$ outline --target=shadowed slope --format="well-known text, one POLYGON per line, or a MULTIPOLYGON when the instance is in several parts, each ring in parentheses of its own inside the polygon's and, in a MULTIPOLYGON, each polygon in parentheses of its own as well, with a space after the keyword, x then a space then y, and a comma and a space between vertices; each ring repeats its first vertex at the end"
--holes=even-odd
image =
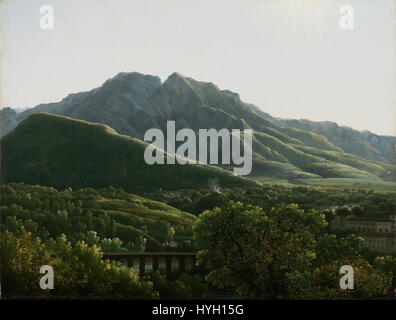
POLYGON ((59 188, 104 187, 111 186, 123 188, 127 191, 140 192, 162 188, 167 189, 206 187, 210 178, 217 178, 220 185, 231 186, 255 185, 253 181, 234 175, 227 171, 206 165, 146 165, 144 158, 144 151, 147 144, 137 139, 119 135, 112 129, 107 126, 44 113, 38 113, 31 116, 19 124, 17 128, 2 138, 2 173, 1 178, 3 183, 16 182, 24 182, 30 184, 40 184, 59 188))

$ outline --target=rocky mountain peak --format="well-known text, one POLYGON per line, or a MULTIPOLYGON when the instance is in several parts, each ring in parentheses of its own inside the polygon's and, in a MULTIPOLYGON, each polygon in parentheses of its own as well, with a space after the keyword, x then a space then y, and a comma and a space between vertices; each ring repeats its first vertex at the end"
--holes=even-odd
POLYGON ((189 86, 188 79, 180 73, 176 72, 175 72, 171 74, 164 83, 164 86, 173 86, 171 87, 178 86, 189 86))
POLYGON ((105 82, 104 86, 107 84, 122 84, 128 86, 144 86, 153 87, 157 88, 161 86, 161 80, 159 77, 155 76, 142 74, 138 72, 121 72, 114 76, 115 77, 109 79, 105 82))

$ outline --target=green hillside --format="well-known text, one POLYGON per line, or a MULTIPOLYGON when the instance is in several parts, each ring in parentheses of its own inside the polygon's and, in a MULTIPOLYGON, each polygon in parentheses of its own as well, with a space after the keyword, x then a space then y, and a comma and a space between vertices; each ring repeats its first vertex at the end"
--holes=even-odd
POLYGON ((307 154, 309 154, 323 158, 330 161, 339 163, 355 168, 359 170, 366 171, 384 180, 391 181, 395 181, 396 173, 396 166, 388 164, 379 162, 366 160, 353 155, 348 153, 331 151, 316 149, 304 146, 295 146, 296 149, 303 151, 307 154))
POLYGON ((255 131, 253 143, 253 172, 252 177, 261 179, 265 177, 291 180, 295 179, 345 178, 350 178, 370 180, 376 181, 381 180, 387 180, 394 181, 396 176, 396 166, 370 161, 339 151, 316 148, 311 147, 301 144, 290 143, 284 142, 277 138, 262 132, 255 131))
POLYGON ((17 128, 2 138, 2 172, 1 179, 2 183, 20 182, 50 186, 61 189, 90 187, 99 188, 111 186, 121 188, 127 191, 140 193, 151 190, 208 187, 209 179, 215 179, 223 186, 245 186, 256 185, 254 181, 236 176, 227 171, 206 165, 146 165, 144 158, 144 150, 147 144, 139 140, 117 134, 114 130, 104 125, 90 123, 65 117, 42 113, 38 113, 31 116, 19 124, 17 128))
POLYGON ((2 217, 2 227, 10 231, 18 231, 18 227, 23 225, 30 232, 44 240, 50 237, 55 238, 64 234, 72 241, 85 241, 91 245, 96 244, 106 251, 121 251, 125 250, 140 251, 147 249, 152 250, 168 250, 163 245, 164 241, 174 240, 180 248, 192 240, 192 225, 197 217, 160 202, 152 200, 111 187, 103 189, 86 189, 58 191, 54 188, 13 183, 0 186, 2 197, 2 205, 0 209, 2 217))

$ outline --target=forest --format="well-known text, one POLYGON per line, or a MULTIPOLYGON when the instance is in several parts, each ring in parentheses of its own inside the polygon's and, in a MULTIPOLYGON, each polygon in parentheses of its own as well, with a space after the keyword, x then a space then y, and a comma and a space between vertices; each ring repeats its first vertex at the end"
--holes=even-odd
POLYGON ((189 189, 174 191, 160 191, 138 195, 111 187, 100 189, 87 188, 58 190, 54 188, 20 183, 1 185, 1 263, 0 271, 3 295, 8 298, 19 297, 58 298, 70 297, 87 299, 108 298, 115 299, 198 298, 229 297, 271 299, 395 298, 396 256, 367 250, 361 245, 364 240, 350 230, 337 231, 329 229, 329 222, 346 208, 360 217, 381 217, 394 212, 396 204, 395 194, 363 189, 328 189, 300 186, 290 187, 275 185, 248 188, 189 189), (194 274, 189 273, 166 275, 160 272, 149 273, 143 277, 118 262, 103 259, 103 252, 174 251, 197 252, 197 268, 194 274), (56 274, 54 290, 41 290, 38 284, 41 276, 38 271, 41 265, 52 265, 56 274), (355 290, 340 290, 339 285, 339 270, 342 265, 351 265, 355 272, 355 290), (167 246, 171 240, 178 246, 167 246))

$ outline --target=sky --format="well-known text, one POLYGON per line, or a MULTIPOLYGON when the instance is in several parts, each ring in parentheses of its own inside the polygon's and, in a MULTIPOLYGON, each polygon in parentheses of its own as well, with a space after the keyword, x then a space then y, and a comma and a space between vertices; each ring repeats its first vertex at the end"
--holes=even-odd
POLYGON ((159 76, 164 81, 174 71, 201 81, 213 82, 221 89, 227 89, 239 93, 242 100, 256 105, 273 116, 285 118, 306 119, 317 121, 333 121, 360 130, 369 130, 377 134, 396 135, 396 0, 151 0, 0 0, 1 42, 1 106, 22 109, 44 103, 59 101, 70 93, 86 91, 99 86, 118 73, 135 71, 159 76), (54 29, 40 28, 40 7, 50 5, 54 10, 54 29), (340 27, 340 19, 345 15, 339 11, 344 4, 353 8, 354 28, 345 30, 340 27))

